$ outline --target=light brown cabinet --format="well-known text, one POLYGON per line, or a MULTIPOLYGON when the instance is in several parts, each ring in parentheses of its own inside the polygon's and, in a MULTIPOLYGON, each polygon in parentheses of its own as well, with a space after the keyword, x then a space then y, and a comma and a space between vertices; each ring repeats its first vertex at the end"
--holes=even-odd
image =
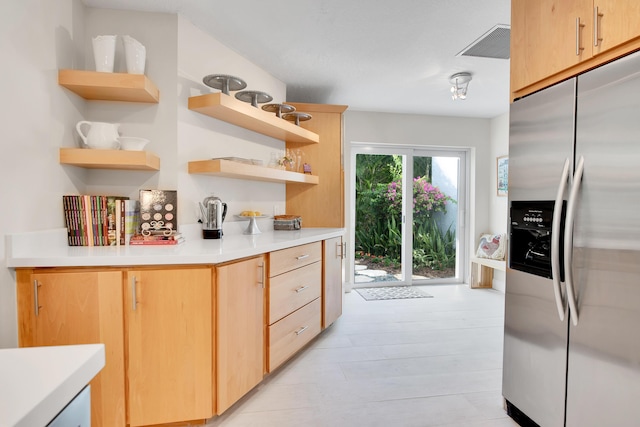
POLYGON ((339 316, 342 310, 342 243, 340 237, 282 249, 267 254, 218 265, 75 268, 26 268, 16 269, 20 346, 105 343, 107 365, 92 382, 92 425, 103 427, 146 426, 201 421, 224 412, 263 380, 265 374, 272 371, 293 356, 339 316))
POLYGON ((511 7, 511 84, 512 100, 555 83, 632 51, 640 48, 640 29, 635 18, 640 16, 640 3, 632 0, 512 0, 511 7))
POLYGON ((640 3, 636 0, 593 0, 594 13, 595 27, 599 32, 593 36, 594 43, 593 54, 595 55, 606 51, 633 39, 640 37, 640 26, 638 22, 640 18, 640 3), (596 35, 599 40, 596 47, 596 35))
POLYGON ((268 371, 271 372, 278 367, 297 352, 321 331, 322 255, 322 242, 315 242, 269 253, 268 312, 268 371))
POLYGON ((586 51, 583 44, 591 37, 592 26, 587 24, 586 20, 591 13, 590 0, 512 0, 511 55, 511 87, 514 92, 570 67, 591 56, 590 45, 586 51))
POLYGON ((91 382, 91 409, 93 426, 102 427, 125 426, 125 369, 123 327, 122 286, 122 272, 115 270, 100 271, 86 270, 75 271, 62 269, 50 270, 17 269, 17 290, 20 347, 104 343, 106 360, 104 368, 91 382))
POLYGON ((269 326, 269 371, 270 373, 295 354, 321 332, 321 326, 320 322, 321 312, 321 298, 316 298, 315 300, 303 306, 277 322, 269 326))
POLYGON ((263 380, 265 367, 265 350, 264 329, 265 325, 264 304, 264 257, 260 256, 226 264, 216 266, 216 368, 217 399, 216 412, 221 414, 263 380))
POLYGON ((213 416, 213 379, 212 268, 177 268, 139 269, 127 271, 124 297, 127 338, 128 374, 127 378, 128 398, 128 425, 137 426, 205 419, 213 416))
POLYGON ((322 309, 322 327, 323 329, 329 326, 342 315, 343 294, 343 276, 342 261, 345 255, 345 247, 341 237, 337 237, 323 241, 323 270, 322 309))
POLYGON ((302 186, 288 183, 286 187, 286 213, 302 216, 302 227, 344 227, 344 183, 343 152, 342 146, 343 138, 343 113, 348 107, 341 105, 330 105, 299 103, 291 103, 298 111, 312 114, 312 119, 300 123, 301 127, 316 133, 320 136, 320 143, 313 145, 302 145, 293 140, 286 139, 286 147, 292 149, 300 149, 303 155, 303 161, 309 164, 312 169, 312 173, 321 179, 317 186, 302 186))

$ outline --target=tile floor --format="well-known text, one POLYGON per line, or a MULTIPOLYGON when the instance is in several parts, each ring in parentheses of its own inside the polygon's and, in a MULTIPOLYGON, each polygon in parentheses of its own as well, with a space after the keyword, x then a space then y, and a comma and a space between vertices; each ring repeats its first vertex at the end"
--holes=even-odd
POLYGON ((419 427, 436 426, 459 427, 497 427, 518 426, 503 412, 501 395, 503 314, 504 295, 498 291, 483 289, 470 289, 465 285, 436 285, 422 288, 435 297, 429 298, 377 301, 366 301, 355 291, 345 294, 343 316, 300 353, 274 373, 223 415, 209 421, 206 426, 227 427, 378 427, 419 427))

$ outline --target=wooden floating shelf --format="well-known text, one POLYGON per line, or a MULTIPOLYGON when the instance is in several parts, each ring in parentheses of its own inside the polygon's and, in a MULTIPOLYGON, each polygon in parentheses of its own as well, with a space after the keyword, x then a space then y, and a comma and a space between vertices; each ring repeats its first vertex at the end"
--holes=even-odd
POLYGON ((271 182, 292 183, 298 183, 316 185, 319 183, 319 177, 314 175, 305 174, 266 167, 247 164, 225 160, 215 159, 217 160, 206 160, 189 162, 187 171, 191 174, 202 174, 242 179, 271 182))
POLYGON ((139 74, 119 73, 110 73, 90 71, 66 69, 61 69, 58 74, 58 83, 87 100, 104 100, 134 102, 151 103, 159 103, 159 90, 146 75, 139 74))
POLYGON ((60 148, 60 163, 91 169, 139 170, 148 171, 158 171, 160 168, 160 159, 155 155, 149 152, 143 151, 111 150, 71 148, 60 148))
POLYGON ((259 108, 254 107, 248 103, 240 101, 228 95, 220 92, 191 97, 188 101, 188 109, 227 122, 252 131, 285 141, 306 144, 315 144, 319 142, 319 135, 276 116, 259 108))

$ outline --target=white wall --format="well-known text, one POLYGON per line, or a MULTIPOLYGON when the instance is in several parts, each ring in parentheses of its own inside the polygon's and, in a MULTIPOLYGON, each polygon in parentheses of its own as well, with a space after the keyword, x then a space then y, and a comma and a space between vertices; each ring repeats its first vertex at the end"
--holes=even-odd
MULTIPOLYGON (((0 110, 2 117, 3 137, 0 141, 2 148, 0 175, 0 236, 10 233, 57 228, 63 225, 61 194, 80 191, 58 161, 58 148, 68 144, 71 138, 70 124, 82 119, 83 101, 76 97, 71 99, 57 84, 57 69, 72 68, 84 65, 83 47, 84 31, 83 19, 84 7, 79 0, 26 0, 4 2, 0 16, 0 55, 3 59, 2 74, 0 81, 0 110)), ((4 244, 0 248, 0 347, 17 346, 15 279, 14 272, 6 268, 4 244)))
MULTIPOLYGON (((345 185, 349 184, 351 173, 350 167, 351 143, 356 142, 404 145, 468 148, 470 169, 469 186, 469 206, 470 226, 466 237, 470 243, 469 254, 474 252, 473 244, 476 234, 490 227, 490 216, 489 209, 491 189, 489 179, 494 162, 491 152, 491 124, 489 119, 465 118, 362 112, 346 110, 345 114, 344 151, 345 175, 345 185)), ((350 197, 345 197, 346 213, 348 216, 352 209, 350 197)), ((352 271, 351 259, 347 257, 346 272, 352 271)), ((353 234, 351 229, 347 231, 348 240, 353 234)), ((348 241, 349 248, 353 249, 353 241, 348 241)), ((468 277, 468 271, 464 271, 464 277, 468 277)), ((349 225, 349 216, 344 222, 349 225)), ((350 194, 347 187, 345 194, 350 194)))
MULTIPOLYGON (((188 175, 187 161, 224 156, 236 156, 268 160, 270 152, 284 147, 284 143, 190 111, 186 108, 188 96, 212 91, 201 83, 206 74, 227 73, 243 77, 249 84, 248 89, 263 90, 273 95, 276 102, 285 99, 284 84, 198 30, 188 22, 175 15, 87 8, 78 0, 26 0, 6 2, 0 15, 0 53, 3 59, 3 77, 0 81, 0 108, 3 118, 3 151, 0 183, 2 206, 0 210, 0 235, 65 227, 61 199, 63 194, 121 194, 137 199, 140 188, 178 189, 179 198, 179 225, 196 222, 194 204, 212 192, 229 202, 230 215, 249 208, 272 212, 275 205, 285 210, 285 185, 188 175), (147 75, 159 87, 160 104, 129 103, 108 101, 86 101, 57 84, 58 68, 95 69, 90 38, 100 34, 130 34, 147 47, 147 75), (79 146, 74 124, 83 119, 121 123, 122 134, 151 138, 148 149, 160 157, 162 169, 158 172, 90 170, 58 164, 59 146, 79 146)), ((4 244, 0 248, 0 348, 17 346, 15 273, 6 267, 4 244)), ((118 41, 115 71, 125 71, 122 43, 118 41)))
POLYGON ((178 143, 177 158, 180 165, 178 176, 180 192, 180 208, 187 223, 196 223, 196 202, 213 193, 229 205, 224 232, 240 231, 246 227, 246 222, 238 222, 234 216, 244 210, 255 210, 272 215, 275 206, 279 213, 284 213, 286 192, 285 184, 242 180, 202 175, 188 175, 187 164, 189 160, 202 160, 218 157, 234 156, 261 160, 267 165, 271 152, 284 150, 284 142, 279 140, 256 133, 192 111, 187 108, 189 96, 195 96, 215 91, 202 83, 203 77, 210 74, 227 74, 240 77, 248 84, 246 90, 257 90, 266 92, 273 97, 273 102, 284 102, 286 97, 286 85, 215 40, 184 19, 179 18, 178 46, 178 143))
MULTIPOLYGON (((160 93, 160 103, 135 103, 108 101, 86 101, 84 111, 85 120, 115 123, 119 123, 122 135, 143 137, 151 140, 145 149, 161 157, 161 167, 159 172, 96 170, 87 171, 79 181, 78 188, 84 181, 87 186, 86 191, 91 194, 114 194, 128 196, 133 199, 138 199, 140 189, 152 189, 177 190, 177 173, 179 166, 176 156, 177 125, 176 120, 177 101, 176 97, 177 77, 176 73, 177 53, 177 32, 178 28, 177 15, 92 8, 86 8, 84 47, 86 52, 84 69, 95 70, 91 40, 93 36, 106 34, 129 35, 140 41, 146 48, 147 54, 145 73, 158 88, 160 93)), ((114 72, 126 72, 122 37, 117 38, 114 72)), ((74 131, 73 138, 67 141, 66 145, 78 145, 79 139, 74 131)), ((64 167, 69 174, 76 174, 78 168, 72 167, 64 167)), ((66 90, 67 97, 78 97, 66 90)), ((182 218, 178 209, 179 218, 177 223, 182 223, 182 218)), ((74 123, 69 123, 68 127, 73 129, 74 123)))
MULTIPOLYGON (((80 0, 25 0, 6 2, 0 15, 0 53, 3 59, 3 77, 0 81, 0 109, 3 119, 2 157, 0 171, 0 235, 64 227, 61 200, 62 194, 121 194, 136 198, 140 188, 178 189, 180 224, 196 222, 194 203, 213 192, 229 203, 229 216, 247 208, 272 213, 274 208, 285 211, 285 185, 191 175, 186 173, 188 161, 211 157, 238 156, 268 160, 270 153, 285 147, 282 142, 190 111, 185 107, 188 96, 210 91, 200 82, 206 74, 227 73, 245 78, 249 89, 263 90, 271 94, 276 102, 285 100, 284 84, 203 33, 188 22, 174 15, 84 8, 80 0), (98 34, 130 34, 147 46, 147 74, 160 90, 160 104, 136 104, 85 100, 57 85, 57 70, 63 68, 94 69, 90 38, 98 34), (161 157, 161 170, 157 172, 87 170, 58 164, 58 147, 78 145, 74 124, 83 119, 121 123, 122 134, 151 138, 148 149, 161 157)), ((495 168, 495 153, 489 149, 490 143, 504 144, 502 126, 508 126, 507 120, 462 119, 346 111, 345 117, 345 159, 350 158, 349 141, 471 147, 471 183, 478 182, 471 200, 473 233, 495 227, 487 204, 495 190, 488 178, 495 168)), ((4 246, 0 246, 0 348, 17 346, 17 328, 14 272, 6 267, 4 246)), ((122 46, 119 42, 115 71, 123 71, 122 46)), ((226 223, 225 227, 239 227, 241 223, 226 223)))
MULTIPOLYGON (((497 197, 497 178, 496 159, 501 156, 508 155, 509 127, 509 114, 506 113, 491 120, 490 126, 490 136, 491 140, 490 149, 490 154, 493 161, 493 167, 490 174, 490 184, 492 193, 489 198, 489 214, 490 222, 487 231, 495 234, 502 233, 508 233, 508 202, 507 197, 497 197)), ((505 273, 497 270, 494 273, 493 287, 504 292, 505 288, 505 273)), ((476 247, 479 242, 476 236, 476 247)))

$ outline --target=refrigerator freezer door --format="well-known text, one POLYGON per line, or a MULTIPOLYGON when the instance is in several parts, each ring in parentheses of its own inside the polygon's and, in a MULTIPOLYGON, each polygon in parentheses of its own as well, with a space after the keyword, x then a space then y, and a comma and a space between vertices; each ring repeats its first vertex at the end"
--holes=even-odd
MULTIPOLYGON (((531 419, 541 426, 562 426, 564 422, 567 331, 567 316, 563 321, 559 320, 552 280, 508 268, 506 276, 504 353, 503 364, 503 396, 531 419)), ((509 181, 509 201, 555 200, 566 160, 573 157, 574 136, 575 80, 569 80, 512 103, 510 114, 509 181)))
POLYGON ((576 288, 579 319, 577 326, 570 327, 567 391, 567 427, 600 426, 625 426, 638 425, 640 413, 640 342, 638 331, 640 324, 640 165, 640 55, 634 54, 584 74, 578 78, 576 157, 584 156, 584 174, 577 207, 574 231, 573 275, 576 288))
POLYGON ((574 136, 574 118, 575 80, 568 80, 512 103, 510 113, 509 158, 509 174, 508 195, 510 201, 555 200, 565 161, 573 158, 574 136))

